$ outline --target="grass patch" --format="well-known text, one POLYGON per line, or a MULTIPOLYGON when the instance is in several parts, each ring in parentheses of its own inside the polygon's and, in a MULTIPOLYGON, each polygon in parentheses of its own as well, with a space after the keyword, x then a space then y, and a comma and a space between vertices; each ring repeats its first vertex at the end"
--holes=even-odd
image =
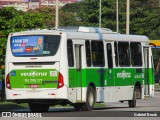
POLYGON ((107 106, 103 103, 95 103, 94 108, 98 108, 105 107, 107 106))
POLYGON ((17 109, 23 109, 28 108, 28 104, 26 103, 21 104, 17 104, 13 102, 8 102, 4 101, 6 102, 0 102, 0 111, 11 111, 17 109))
MULTIPOLYGON (((0 102, 0 112, 6 112, 13 111, 19 109, 25 109, 29 108, 27 103, 17 104, 13 102, 9 102, 5 101, 6 102, 0 102)), ((74 106, 66 105, 67 106, 55 105, 57 106, 52 106, 49 108, 55 108, 53 107, 58 108, 69 108, 67 107, 71 108, 70 107, 72 108, 74 106)), ((102 108, 106 106, 105 104, 101 103, 95 103, 94 109, 95 108, 102 108)))
MULTIPOLYGON (((67 108, 74 107, 68 104, 65 106, 59 105, 51 106, 51 108, 67 108)), ((94 108, 102 108, 107 106, 103 103, 95 103, 94 108)))

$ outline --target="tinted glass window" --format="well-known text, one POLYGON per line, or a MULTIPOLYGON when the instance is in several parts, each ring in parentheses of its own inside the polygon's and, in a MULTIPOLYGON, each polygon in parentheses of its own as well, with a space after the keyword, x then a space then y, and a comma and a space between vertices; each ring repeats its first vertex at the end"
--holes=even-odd
POLYGON ((132 42, 130 43, 131 53, 131 60, 132 66, 142 66, 142 55, 141 44, 137 42, 132 42))
POLYGON ((107 49, 107 54, 108 64, 108 68, 113 68, 113 64, 112 53, 112 48, 111 43, 107 43, 107 47, 106 45, 107 49))
POLYGON ((86 41, 85 43, 86 53, 86 58, 87 66, 90 67, 91 65, 91 56, 90 45, 90 41, 86 41))
POLYGON ((119 58, 119 65, 122 66, 129 66, 130 64, 130 52, 129 43, 127 42, 118 42, 118 46, 119 58))
POLYGON ((92 60, 93 66, 104 66, 105 65, 104 58, 104 49, 103 42, 101 41, 93 41, 91 42, 92 52, 92 60))
POLYGON ((73 67, 74 66, 74 62, 73 51, 73 45, 72 40, 68 40, 67 43, 67 49, 68 59, 68 63, 69 67, 73 67))

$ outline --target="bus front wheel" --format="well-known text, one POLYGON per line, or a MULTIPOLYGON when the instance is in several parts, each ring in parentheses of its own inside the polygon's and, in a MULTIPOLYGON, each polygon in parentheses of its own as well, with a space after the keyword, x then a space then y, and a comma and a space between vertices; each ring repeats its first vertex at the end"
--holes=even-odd
POLYGON ((128 101, 128 104, 130 108, 132 108, 136 107, 137 94, 137 91, 139 91, 139 89, 137 85, 134 89, 133 95, 133 99, 128 101))
POLYGON ((29 103, 29 107, 31 112, 47 112, 48 111, 50 106, 46 104, 34 103, 29 103))
POLYGON ((95 99, 95 94, 96 96, 95 91, 93 88, 94 87, 89 86, 87 91, 87 95, 86 102, 87 103, 83 104, 82 109, 84 111, 92 111, 94 107, 95 99))

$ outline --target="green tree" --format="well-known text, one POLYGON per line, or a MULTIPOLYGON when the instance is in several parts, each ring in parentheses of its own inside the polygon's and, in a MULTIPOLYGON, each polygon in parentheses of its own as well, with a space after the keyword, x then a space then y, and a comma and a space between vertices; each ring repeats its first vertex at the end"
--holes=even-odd
POLYGON ((31 10, 26 13, 31 13, 36 15, 37 14, 41 14, 43 17, 44 18, 43 23, 45 24, 46 28, 54 28, 55 24, 55 7, 49 7, 43 6, 45 7, 41 7, 33 10, 31 10))
MULTIPOLYGON (((146 35, 151 39, 160 39, 160 11, 159 13, 160 5, 159 0, 131 0, 130 3, 130 34, 133 34, 146 35)), ((79 12, 78 13, 78 17, 82 18, 82 24, 86 26, 98 26, 99 20, 99 0, 83 0, 82 2, 78 3, 80 7, 78 8, 79 12)), ((116 29, 116 0, 102 0, 102 27, 104 27, 112 29, 114 32, 116 29)), ((125 33, 126 31, 126 0, 122 0, 120 1, 119 2, 119 27, 120 33, 125 33)))
POLYGON ((131 30, 130 32, 134 34, 142 34, 146 35, 151 39, 160 39, 160 22, 160 13, 158 12, 160 8, 159 4, 159 0, 141 0, 143 1, 135 0, 131 0, 131 22, 130 26, 131 30))
POLYGON ((22 11, 18 11, 13 8, 11 8, 7 7, 7 8, 0 9, 0 30, 1 28, 0 34, 1 34, 5 37, 7 37, 9 32, 14 31, 14 26, 16 21, 17 23, 16 19, 15 22, 10 22, 13 20, 18 16, 19 16, 24 13, 22 11))

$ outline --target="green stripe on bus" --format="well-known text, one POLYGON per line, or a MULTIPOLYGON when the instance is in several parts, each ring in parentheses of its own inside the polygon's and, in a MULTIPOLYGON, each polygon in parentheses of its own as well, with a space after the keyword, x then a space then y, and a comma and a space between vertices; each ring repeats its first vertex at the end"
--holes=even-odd
MULTIPOLYGON (((94 83, 96 87, 109 86, 124 86, 135 85, 136 81, 138 81, 143 85, 143 79, 146 84, 145 80, 146 78, 145 69, 143 68, 116 68, 112 69, 98 68, 93 69, 87 68, 88 69, 83 69, 80 71, 77 70, 73 68, 70 68, 69 71, 69 86, 70 88, 75 87, 87 87, 90 83, 94 83)), ((149 69, 149 84, 154 84, 154 78, 152 69, 149 69)))

